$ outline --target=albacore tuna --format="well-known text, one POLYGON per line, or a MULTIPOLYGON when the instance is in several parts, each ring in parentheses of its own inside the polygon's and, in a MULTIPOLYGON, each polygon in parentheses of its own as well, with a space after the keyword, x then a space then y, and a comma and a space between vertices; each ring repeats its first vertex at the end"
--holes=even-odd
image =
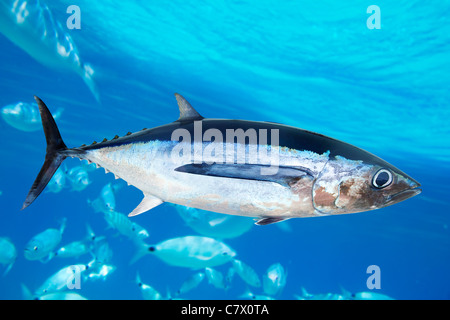
POLYGON ((180 94, 175 94, 180 111, 180 119, 168 124, 119 137, 74 148, 68 148, 63 141, 52 115, 42 100, 36 97, 39 107, 47 143, 47 152, 44 164, 24 203, 23 208, 29 206, 43 190, 64 159, 74 157, 94 163, 141 190, 144 194, 144 199, 129 215, 133 216, 145 212, 163 203, 168 202, 221 213, 253 217, 257 219, 257 224, 264 225, 295 217, 308 217, 361 212, 385 207, 407 199, 420 193, 418 182, 392 165, 368 152, 347 143, 309 131, 271 122, 218 119, 204 119, 180 94))

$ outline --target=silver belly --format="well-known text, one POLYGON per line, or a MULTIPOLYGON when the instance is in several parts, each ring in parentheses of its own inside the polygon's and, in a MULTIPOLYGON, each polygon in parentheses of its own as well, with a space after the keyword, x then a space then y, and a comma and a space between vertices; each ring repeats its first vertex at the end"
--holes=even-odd
MULTIPOLYGON (((154 141, 150 142, 110 147, 89 151, 84 158, 96 163, 141 190, 145 194, 153 195, 163 201, 215 212, 236 215, 255 217, 285 217, 314 216, 315 212, 311 195, 313 183, 312 178, 304 179, 286 187, 274 182, 199 175, 174 171, 181 164, 168 156, 167 142, 154 141)), ((282 165, 307 165, 316 174, 322 169, 327 160, 327 155, 313 155, 309 152, 306 160, 301 158, 302 154, 297 151, 289 153, 287 152, 280 160, 282 165)))

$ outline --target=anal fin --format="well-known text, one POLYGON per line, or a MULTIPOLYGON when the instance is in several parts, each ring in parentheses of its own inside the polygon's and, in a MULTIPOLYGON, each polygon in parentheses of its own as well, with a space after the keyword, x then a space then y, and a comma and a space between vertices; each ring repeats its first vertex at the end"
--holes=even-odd
POLYGON ((135 216, 150 210, 155 207, 163 203, 164 202, 160 199, 150 194, 145 194, 144 198, 140 203, 128 216, 129 217, 135 216))

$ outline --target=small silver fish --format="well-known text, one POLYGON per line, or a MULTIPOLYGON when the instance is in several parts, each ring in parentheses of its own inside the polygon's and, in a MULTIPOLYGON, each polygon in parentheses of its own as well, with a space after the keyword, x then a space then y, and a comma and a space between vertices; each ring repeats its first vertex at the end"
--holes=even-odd
POLYGON ((351 300, 395 300, 395 299, 387 295, 378 292, 372 291, 367 291, 352 293, 342 288, 342 294, 346 299, 351 300))
MULTIPOLYGON (((4 106, 1 110, 1 114, 3 118, 8 124, 17 129, 22 131, 29 132, 38 131, 42 125, 38 106, 35 102, 29 103, 21 102, 4 106)), ((54 119, 59 119, 64 109, 59 108, 53 115, 54 119)))
POLYGON ((32 294, 30 290, 23 284, 21 284, 23 299, 26 300, 87 300, 85 297, 75 292, 61 291, 63 292, 56 292, 40 295, 36 295, 32 294))
POLYGON ((24 255, 27 260, 39 260, 42 262, 46 262, 50 260, 54 255, 53 251, 58 245, 61 241, 62 237, 66 224, 66 219, 64 218, 59 229, 49 228, 33 237, 25 246, 24 255))
POLYGON ((80 76, 93 94, 97 101, 100 101, 98 90, 93 78, 94 70, 89 64, 83 62, 81 58, 75 43, 65 27, 60 24, 43 0, 4 0, 0 2, 0 30, 6 37, 40 63, 55 70, 73 72, 80 76))
POLYGON ((232 262, 233 267, 236 272, 244 282, 251 286, 255 287, 259 287, 261 286, 261 282, 255 270, 240 260, 234 259, 232 262))
POLYGON ((101 241, 97 242, 94 243, 94 247, 92 251, 93 255, 95 258, 95 267, 99 267, 110 263, 112 259, 113 253, 108 243, 109 242, 106 242, 104 236, 101 241))
POLYGON ((266 294, 272 296, 280 293, 283 289, 286 284, 287 274, 283 266, 279 263, 271 265, 268 269, 266 273, 263 277, 263 289, 266 294))
POLYGON ((139 273, 137 273, 136 280, 137 285, 140 289, 142 296, 144 300, 162 300, 163 298, 161 294, 159 292, 149 285, 143 283, 140 278, 139 273))
POLYGON ((17 257, 17 251, 14 244, 9 239, 4 237, 0 237, 0 264, 5 265, 6 265, 6 269, 3 273, 3 277, 4 276, 11 270, 17 257))
POLYGON ((304 287, 301 288, 302 293, 299 297, 299 295, 295 295, 295 297, 299 300, 347 300, 350 298, 345 295, 346 294, 330 293, 324 293, 314 294, 308 293, 304 287))
POLYGON ((87 233, 84 239, 78 241, 74 241, 63 246, 58 249, 55 254, 57 258, 73 258, 73 257, 77 258, 83 255, 90 253, 93 249, 95 245, 95 242, 101 241, 105 237, 97 237, 90 226, 86 225, 87 233))
POLYGON ((195 269, 218 266, 228 262, 236 255, 235 251, 225 244, 212 238, 199 236, 187 236, 183 237, 179 237, 166 240, 154 245, 142 243, 140 249, 134 258, 133 262, 146 254, 151 254, 156 256, 165 262, 170 265, 190 268, 195 269))
POLYGON ((93 267, 92 267, 86 272, 88 273, 84 275, 86 280, 97 281, 95 280, 100 280, 105 281, 108 276, 116 270, 116 266, 106 264, 100 265, 94 263, 93 267))
POLYGON ((250 230, 254 223, 253 218, 228 215, 224 215, 219 213, 193 208, 179 205, 175 205, 176 210, 189 227, 204 236, 213 237, 217 239, 221 239, 234 238, 242 235, 250 230))
POLYGON ((210 267, 206 267, 204 270, 206 277, 208 280, 208 282, 216 288, 221 289, 226 289, 227 287, 225 283, 225 279, 222 273, 219 271, 215 269, 210 267))
POLYGON ((147 230, 135 222, 132 222, 125 214, 114 211, 108 211, 104 213, 104 218, 110 228, 117 230, 121 234, 127 237, 131 240, 137 242, 141 241, 149 237, 149 234, 147 230))
POLYGON ((92 201, 88 199, 88 204, 93 208, 95 212, 100 212, 104 213, 109 212, 115 210, 116 206, 115 194, 119 188, 118 184, 107 183, 102 189, 98 197, 92 201))
POLYGON ((73 258, 73 257, 77 258, 82 255, 89 253, 89 244, 82 240, 83 241, 75 241, 68 244, 58 249, 55 254, 57 258, 73 258))
POLYGON ((183 283, 180 288, 175 294, 180 295, 188 292, 195 288, 202 282, 205 277, 205 273, 201 272, 198 272, 188 277, 183 283))
POLYGON ((68 285, 73 279, 75 272, 79 272, 80 280, 81 278, 81 274, 87 270, 94 262, 94 260, 87 264, 80 264, 67 266, 62 268, 45 280, 43 284, 35 291, 35 294, 41 296, 41 295, 61 291, 68 289, 68 285))
POLYGON ((49 192, 57 193, 59 192, 66 187, 66 174, 67 170, 65 166, 64 167, 64 163, 55 173, 49 183, 46 190, 49 192))
POLYGON ((88 171, 87 173, 86 169, 82 166, 78 166, 72 168, 68 170, 66 176, 67 178, 70 182, 72 189, 72 191, 81 191, 85 189, 91 182, 89 179, 88 171))
POLYGON ((75 300, 88 300, 88 299, 81 295, 75 292, 53 292, 55 293, 51 293, 43 295, 42 295, 34 299, 35 300, 75 300))
POLYGON ((253 292, 248 289, 239 297, 246 299, 257 300, 275 300, 273 297, 265 295, 254 294, 253 292))
POLYGON ((354 294, 352 298, 355 300, 395 300, 395 299, 387 295, 375 292, 358 292, 354 294))

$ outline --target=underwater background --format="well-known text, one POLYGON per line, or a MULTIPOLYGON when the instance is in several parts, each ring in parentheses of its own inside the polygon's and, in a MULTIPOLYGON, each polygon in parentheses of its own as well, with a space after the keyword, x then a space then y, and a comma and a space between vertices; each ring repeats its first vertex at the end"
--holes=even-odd
MULTIPOLYGON (((316 218, 301 218, 266 226, 254 226, 252 219, 238 217, 217 237, 236 252, 236 258, 255 271, 261 281, 269 266, 279 263, 287 273, 285 286, 272 298, 290 299, 318 297, 327 298, 327 292, 345 295, 370 291, 369 298, 380 294, 396 299, 450 299, 450 200, 450 3, 446 1, 201 1, 23 1, 1 0, 0 30, 0 106, 34 102, 33 95, 40 96, 52 112, 61 108, 62 112, 56 121, 66 145, 73 147, 175 121, 179 115, 174 93, 181 93, 205 118, 223 118, 278 122, 324 134, 360 147, 382 158, 418 180, 424 191, 418 196, 390 207, 364 213, 316 218), (46 19, 60 22, 60 31, 70 35, 63 40, 76 46, 80 58, 92 68, 96 89, 89 88, 77 72, 59 65, 49 67, 4 35, 19 23, 4 18, 15 3, 25 3, 30 12, 29 19, 39 25, 46 19), (381 29, 368 29, 366 8, 374 4, 380 7, 381 29), (81 13, 81 29, 67 29, 69 5, 78 5, 81 13), (369 289, 367 268, 372 265, 379 266, 381 289, 369 289)), ((0 277, 0 299, 27 299, 25 287, 37 298, 35 291, 52 275, 66 266, 87 263, 92 260, 92 252, 71 258, 55 257, 48 262, 30 261, 24 257, 24 249, 31 238, 49 228, 59 228, 65 217, 66 224, 59 247, 85 238, 87 224, 108 246, 107 264, 112 271, 95 279, 82 279, 81 288, 71 290, 88 299, 143 299, 142 286, 137 285, 136 276, 159 292, 165 298, 204 299, 248 299, 258 295, 268 297, 261 286, 251 286, 236 273, 224 289, 213 286, 206 278, 191 289, 177 295, 178 291, 191 276, 203 271, 169 265, 150 254, 130 264, 136 251, 135 243, 116 229, 109 227, 102 212, 96 212, 92 202, 110 182, 114 187, 114 211, 129 214, 141 200, 142 192, 100 169, 92 170, 76 159, 65 160, 65 169, 82 168, 89 177, 78 189, 68 178, 58 192, 45 191, 27 210, 21 211, 22 204, 44 160, 45 138, 41 127, 32 131, 19 130, 0 118, 0 236, 14 244, 18 255, 10 270, 0 277)), ((201 218, 183 219, 188 210, 167 203, 131 219, 149 233, 146 243, 155 244, 171 238, 193 235, 210 236, 208 230, 195 228, 201 218)), ((51 41, 52 24, 48 22, 39 42, 44 46, 51 41)), ((227 263, 213 268, 225 275, 233 264, 227 263)), ((9 266, 0 264, 0 276, 9 266)))

